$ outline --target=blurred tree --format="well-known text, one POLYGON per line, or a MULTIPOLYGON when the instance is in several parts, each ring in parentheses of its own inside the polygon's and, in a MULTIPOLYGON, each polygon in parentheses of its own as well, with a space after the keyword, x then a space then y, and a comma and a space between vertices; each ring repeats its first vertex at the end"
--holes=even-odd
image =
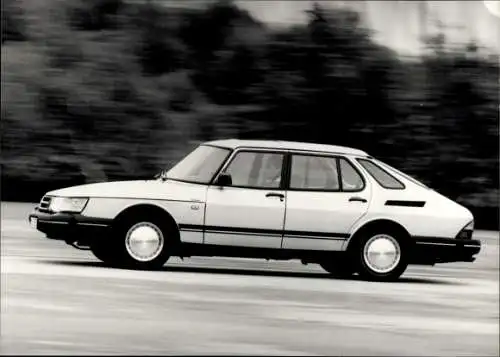
POLYGON ((91 31, 100 31, 104 30, 117 29, 119 25, 118 14, 124 6, 124 0, 72 0, 67 6, 68 19, 72 28, 76 30, 91 31))
POLYGON ((161 5, 150 2, 143 4, 137 4, 132 7, 126 12, 128 16, 130 28, 134 34, 132 39, 133 43, 133 50, 137 57, 142 67, 144 74, 149 75, 156 76, 175 71, 184 67, 185 55, 185 48, 181 41, 176 37, 175 32, 177 28, 176 19, 179 15, 169 11, 169 9, 161 5))
POLYGON ((447 44, 445 36, 429 39, 429 53, 423 60, 429 74, 426 91, 426 100, 430 105, 433 120, 430 124, 431 133, 434 139, 428 154, 432 153, 432 166, 443 168, 440 170, 434 170, 429 173, 432 185, 455 199, 483 191, 498 188, 498 79, 498 65, 482 58, 476 45, 472 44, 454 50, 447 44))
POLYGON ((259 67, 260 57, 259 46, 264 46, 265 28, 245 11, 237 7, 233 1, 222 0, 214 3, 198 13, 188 14, 185 23, 179 30, 180 37, 187 45, 191 59, 187 67, 191 69, 193 83, 215 103, 226 105, 246 104, 254 101, 255 95, 253 88, 262 80, 262 72, 259 67))
POLYGON ((84 50, 81 38, 67 27, 64 21, 66 19, 57 19, 57 14, 52 14, 54 17, 54 21, 51 26, 44 35, 43 41, 49 68, 56 68, 64 70, 67 70, 76 65, 84 59, 84 50))
POLYGON ((21 0, 3 0, 1 8, 1 31, 2 29, 1 38, 2 43, 9 41, 26 41, 27 39, 26 23, 23 9, 21 0))
MULTIPOLYGON (((363 26, 357 14, 351 10, 343 9, 328 11, 315 3, 309 13, 309 21, 306 27, 300 26, 276 32, 268 46, 270 67, 267 88, 268 97, 274 105, 276 111, 281 112, 279 121, 287 121, 292 133, 297 133, 297 124, 302 126, 301 136, 305 135, 311 140, 328 143, 356 145, 362 143, 366 145, 366 140, 358 130, 353 138, 347 135, 360 127, 380 125, 393 122, 395 117, 388 91, 393 80, 391 70, 396 60, 393 53, 385 51, 370 39, 370 33, 363 26), (359 142, 354 137, 360 137, 359 142)), ((370 141, 379 142, 372 131, 370 141)))

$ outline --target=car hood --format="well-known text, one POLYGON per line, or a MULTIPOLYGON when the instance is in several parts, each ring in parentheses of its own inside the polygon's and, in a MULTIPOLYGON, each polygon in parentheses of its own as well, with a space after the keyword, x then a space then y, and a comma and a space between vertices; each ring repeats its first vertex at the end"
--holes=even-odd
POLYGON ((203 193, 206 187, 202 185, 187 183, 169 180, 165 181, 159 180, 136 180, 132 181, 121 181, 107 182, 88 184, 69 187, 51 191, 46 194, 52 196, 75 197, 90 197, 113 198, 130 198, 153 199, 188 200, 193 198, 200 199, 204 196, 203 193))

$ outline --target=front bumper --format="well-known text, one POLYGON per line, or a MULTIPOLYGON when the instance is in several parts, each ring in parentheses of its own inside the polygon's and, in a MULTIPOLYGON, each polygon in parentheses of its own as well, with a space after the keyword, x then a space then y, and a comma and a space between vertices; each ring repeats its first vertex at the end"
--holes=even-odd
POLYGON ((479 253, 481 249, 481 244, 480 240, 468 239, 430 238, 431 237, 415 237, 415 245, 412 251, 411 263, 416 264, 432 264, 439 263, 462 262, 472 262, 476 259, 475 255, 479 253))
POLYGON ((68 243, 78 242, 83 245, 89 244, 93 239, 97 239, 108 234, 111 227, 111 220, 88 217, 80 214, 68 213, 53 213, 40 211, 37 207, 33 212, 29 214, 28 220, 32 227, 45 234, 48 239, 62 240, 68 243))

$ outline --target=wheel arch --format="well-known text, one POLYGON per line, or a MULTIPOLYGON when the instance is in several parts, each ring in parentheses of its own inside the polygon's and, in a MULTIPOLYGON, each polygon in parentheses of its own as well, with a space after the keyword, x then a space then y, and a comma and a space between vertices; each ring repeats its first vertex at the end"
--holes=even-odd
POLYGON ((178 244, 180 241, 180 233, 179 226, 171 214, 164 208, 154 204, 150 203, 139 203, 132 205, 125 208, 113 219, 112 225, 116 226, 128 219, 128 218, 136 215, 148 213, 156 217, 160 217, 166 220, 171 227, 174 228, 174 238, 178 244))
POLYGON ((402 224, 398 223, 393 220, 384 218, 378 218, 365 223, 361 225, 352 233, 350 237, 347 241, 344 250, 348 251, 357 245, 356 244, 363 235, 364 233, 372 231, 382 230, 388 230, 391 232, 395 232, 398 236, 398 238, 401 238, 405 244, 411 245, 413 242, 410 234, 406 228, 402 224))

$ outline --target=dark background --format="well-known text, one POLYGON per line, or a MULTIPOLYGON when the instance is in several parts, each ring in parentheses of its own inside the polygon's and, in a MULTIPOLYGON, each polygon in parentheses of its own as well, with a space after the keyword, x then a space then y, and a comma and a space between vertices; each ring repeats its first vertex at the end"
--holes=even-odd
POLYGON ((477 228, 498 230, 499 168, 499 74, 498 55, 486 54, 477 43, 451 44, 443 33, 421 38, 426 50, 420 57, 403 57, 373 40, 373 35, 354 10, 328 9, 319 2, 308 10, 307 24, 275 27, 260 22, 230 1, 216 1, 203 6, 169 8, 150 1, 97 0, 45 1, 4 0, 2 11, 2 121, 1 190, 2 200, 37 202, 47 190, 98 181, 146 178, 171 165, 202 141, 229 137, 298 140, 350 146, 359 148, 417 178, 436 190, 468 207, 475 215, 477 228))

